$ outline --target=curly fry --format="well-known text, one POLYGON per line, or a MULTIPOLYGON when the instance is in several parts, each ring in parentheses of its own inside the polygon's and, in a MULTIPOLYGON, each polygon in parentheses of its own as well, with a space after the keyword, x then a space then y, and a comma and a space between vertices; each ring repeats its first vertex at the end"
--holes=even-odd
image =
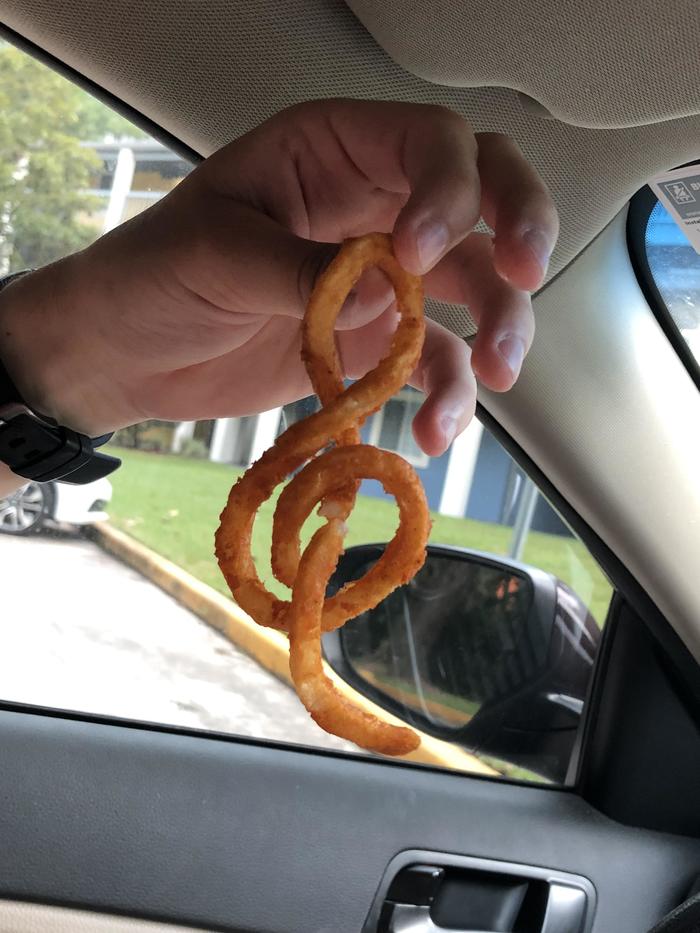
POLYGON ((340 519, 331 519, 315 533, 301 558, 290 610, 290 671, 299 697, 315 722, 327 731, 339 735, 369 750, 389 755, 402 755, 417 748, 420 743, 418 736, 409 728, 390 725, 361 710, 340 695, 323 671, 320 635, 320 621, 326 583, 334 571, 343 545, 344 527, 340 519))
POLYGON ((315 286, 304 319, 302 357, 323 408, 310 417, 291 426, 232 488, 216 537, 216 556, 235 599, 259 624, 290 632, 290 669, 297 692, 314 719, 326 730, 347 738, 368 749, 401 755, 417 747, 418 737, 409 729, 394 726, 361 712, 342 698, 324 675, 321 660, 320 635, 371 608, 414 575, 423 564, 430 522, 424 492, 413 469, 397 455, 360 444, 359 429, 363 422, 406 383, 418 361, 424 336, 423 298, 420 280, 401 269, 393 254, 390 238, 382 233, 347 241, 315 286), (383 270, 394 284, 400 318, 388 355, 361 379, 345 390, 335 344, 334 325, 346 297, 365 269, 373 264, 383 270), (348 584, 332 597, 325 598, 326 585, 343 550, 344 520, 350 515, 361 478, 376 478, 398 499, 400 526, 379 560, 363 578, 348 584), (264 587, 256 572, 251 553, 251 535, 256 512, 279 483, 309 460, 306 466, 292 479, 279 497, 273 520, 272 567, 276 579, 292 588, 292 602, 278 599, 264 587), (317 503, 327 521, 301 555, 299 531, 317 503), (333 439, 338 446, 320 454, 333 439))

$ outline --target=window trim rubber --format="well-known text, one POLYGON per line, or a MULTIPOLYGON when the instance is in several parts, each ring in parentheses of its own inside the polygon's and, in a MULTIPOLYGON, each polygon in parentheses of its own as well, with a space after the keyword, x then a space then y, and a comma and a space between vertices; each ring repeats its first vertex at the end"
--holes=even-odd
POLYGON ((681 333, 666 304, 656 284, 648 259, 646 248, 646 233, 650 215, 660 200, 649 186, 644 186, 631 199, 628 212, 626 233, 629 255, 639 285, 657 321, 697 387, 700 391, 700 365, 681 333))

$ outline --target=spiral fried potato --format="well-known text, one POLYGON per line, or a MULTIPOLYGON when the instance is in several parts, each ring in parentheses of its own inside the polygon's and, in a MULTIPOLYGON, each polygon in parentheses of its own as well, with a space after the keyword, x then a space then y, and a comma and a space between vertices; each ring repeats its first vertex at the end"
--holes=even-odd
POLYGON ((291 426, 233 486, 216 535, 216 556, 235 600, 257 623, 287 632, 290 640, 290 671, 297 693, 312 717, 322 728, 370 750, 393 755, 405 754, 418 746, 420 740, 411 729, 394 726, 363 712, 341 697, 323 671, 320 633, 331 630, 375 606, 398 586, 409 581, 423 564, 430 523, 424 491, 413 468, 398 455, 359 443, 362 422, 405 385, 419 360, 424 334, 422 281, 403 270, 394 256, 389 235, 373 234, 347 241, 315 285, 303 322, 302 358, 322 407, 318 412, 291 426), (393 282, 400 318, 388 353, 373 370, 345 389, 335 343, 335 323, 346 297, 367 267, 376 266, 393 282), (346 584, 338 593, 326 599, 327 584, 343 550, 345 522, 351 513, 360 479, 377 479, 398 502, 400 520, 397 532, 376 564, 359 580, 346 584), (292 589, 291 601, 280 600, 265 588, 255 569, 251 551, 252 530, 257 509, 286 477, 298 470, 279 497, 274 515, 271 560, 274 577, 292 589), (299 533, 316 504, 325 521, 302 554, 299 533))

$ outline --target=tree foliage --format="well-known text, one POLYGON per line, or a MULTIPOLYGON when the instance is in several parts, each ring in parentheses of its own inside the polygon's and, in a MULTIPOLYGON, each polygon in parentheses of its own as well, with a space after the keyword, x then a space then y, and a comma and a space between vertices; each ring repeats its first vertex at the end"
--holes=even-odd
POLYGON ((98 141, 108 136, 119 138, 123 137, 134 138, 146 138, 146 134, 127 119, 114 111, 95 98, 83 92, 79 92, 80 96, 78 111, 78 118, 77 135, 82 140, 98 141))
POLYGON ((3 115, 0 125, 0 271, 11 271, 43 265, 85 246, 95 237, 96 231, 85 219, 97 206, 96 199, 86 193, 93 176, 99 172, 102 163, 95 152, 81 143, 98 140, 108 134, 133 136, 139 132, 127 121, 45 66, 8 44, 0 46, 0 111, 3 115))

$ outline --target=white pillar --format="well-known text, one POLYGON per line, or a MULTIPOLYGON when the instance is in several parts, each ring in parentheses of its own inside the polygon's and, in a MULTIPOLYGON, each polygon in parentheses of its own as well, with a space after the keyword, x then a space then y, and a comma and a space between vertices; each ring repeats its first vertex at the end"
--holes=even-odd
POLYGON ((135 157, 132 149, 125 147, 119 150, 108 204, 105 215, 102 233, 107 233, 121 223, 127 198, 130 192, 135 168, 135 157))
POLYGON ((529 477, 525 476, 523 489, 520 496, 520 501, 513 528, 513 534, 508 554, 509 557, 515 560, 521 560, 527 539, 530 532, 539 493, 537 487, 529 477))
POLYGON ((276 408, 269 411, 261 413, 257 419, 255 430, 251 447, 250 458, 251 463, 257 461, 268 448, 272 446, 277 436, 282 409, 276 408))
POLYGON ((438 510, 440 514, 464 518, 470 492, 483 431, 483 426, 475 417, 465 431, 457 437, 451 446, 449 459, 438 510))
POLYGON ((216 462, 227 463, 232 463, 234 447, 238 431, 238 419, 234 418, 220 418, 215 421, 210 448, 209 459, 216 462))
POLYGON ((196 425, 196 421, 182 421, 177 424, 173 433, 171 448, 172 453, 179 453, 182 447, 183 442, 192 438, 194 434, 194 430, 196 425))

